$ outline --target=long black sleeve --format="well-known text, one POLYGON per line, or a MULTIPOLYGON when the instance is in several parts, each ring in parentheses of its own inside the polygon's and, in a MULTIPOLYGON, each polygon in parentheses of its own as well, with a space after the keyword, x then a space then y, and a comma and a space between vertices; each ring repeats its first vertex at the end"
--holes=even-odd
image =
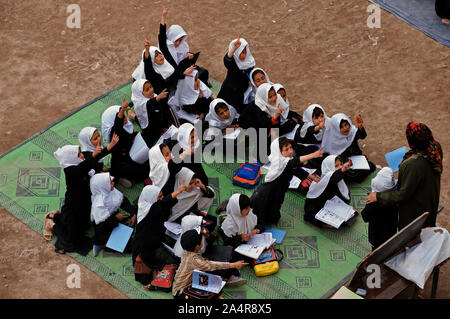
POLYGON ((138 207, 135 205, 131 204, 131 203, 124 195, 122 203, 120 207, 123 210, 131 214, 131 216, 136 215, 138 210, 138 207))

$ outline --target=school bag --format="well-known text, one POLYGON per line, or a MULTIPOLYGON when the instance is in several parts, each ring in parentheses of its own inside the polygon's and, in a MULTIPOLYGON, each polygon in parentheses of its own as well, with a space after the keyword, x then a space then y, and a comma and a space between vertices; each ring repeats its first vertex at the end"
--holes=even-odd
POLYGON ((170 292, 171 290, 173 280, 176 268, 176 265, 165 265, 161 271, 160 270, 154 280, 152 280, 150 287, 149 285, 149 290, 161 290, 166 292, 170 292))
POLYGON ((259 164, 255 163, 244 162, 237 170, 232 179, 232 184, 243 187, 248 189, 252 189, 256 187, 260 180, 261 176, 261 167, 259 164))
POLYGON ((193 288, 191 284, 190 286, 186 287, 183 292, 182 295, 186 299, 204 299, 208 300, 217 299, 220 297, 221 293, 219 294, 194 288, 193 288))
POLYGON ((272 246, 262 252, 258 259, 252 261, 252 265, 256 276, 267 276, 275 273, 279 271, 279 263, 283 258, 283 252, 279 249, 274 249, 272 246), (277 253, 282 257, 278 259, 277 253))

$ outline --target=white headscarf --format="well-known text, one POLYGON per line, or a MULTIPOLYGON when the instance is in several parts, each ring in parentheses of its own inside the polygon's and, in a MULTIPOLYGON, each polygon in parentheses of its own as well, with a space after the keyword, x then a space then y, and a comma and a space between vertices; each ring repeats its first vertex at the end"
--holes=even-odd
POLYGON ((157 50, 159 54, 163 55, 162 53, 157 47, 151 46, 149 49, 151 60, 152 65, 155 72, 159 74, 165 79, 169 78, 174 72, 175 70, 171 64, 164 58, 164 62, 161 66, 155 62, 155 58, 156 52, 157 50))
POLYGON ((97 225, 102 222, 109 218, 113 213, 117 211, 122 203, 123 199, 123 194, 119 190, 115 189, 111 192, 111 178, 110 173, 100 173, 93 176, 90 181, 91 197, 92 204, 91 209, 91 221, 94 221, 97 225))
POLYGON ((83 160, 78 157, 79 147, 78 145, 66 145, 62 147, 57 149, 53 154, 55 158, 59 161, 60 165, 60 167, 64 169, 65 168, 72 166, 76 166, 82 162, 83 160))
POLYGON ((270 81, 269 77, 265 71, 261 68, 254 68, 249 74, 250 81, 252 85, 248 87, 245 93, 244 94, 244 104, 248 104, 254 101, 257 89, 258 88, 254 82, 253 78, 253 74, 258 70, 263 72, 267 81, 267 83, 272 84, 270 81))
MULTIPOLYGON (((321 170, 322 174, 321 179, 318 183, 314 181, 311 184, 306 197, 313 199, 319 197, 323 192, 326 188, 328 184, 331 177, 335 170, 335 160, 337 156, 333 155, 328 155, 323 161, 321 166, 321 170)), ((349 199, 349 193, 348 188, 343 179, 338 182, 338 188, 340 192, 344 198, 349 199)))
POLYGON ((277 111, 277 106, 279 105, 284 109, 288 108, 287 104, 284 101, 280 95, 276 93, 277 97, 277 99, 275 105, 272 105, 268 103, 268 96, 269 92, 273 87, 273 85, 268 83, 264 83, 258 87, 256 92, 255 101, 255 105, 259 107, 262 111, 266 113, 271 117, 275 115, 277 111))
POLYGON ((201 90, 204 98, 208 98, 212 95, 212 91, 200 80, 198 81, 200 82, 199 89, 194 88, 195 77, 199 71, 195 70, 190 74, 193 76, 186 76, 178 81, 177 88, 174 96, 169 99, 169 105, 178 107, 181 105, 190 105, 195 104, 199 96, 201 90))
POLYGON ((177 64, 178 65, 182 60, 186 58, 186 55, 189 51, 189 46, 187 42, 188 35, 181 26, 177 25, 173 25, 169 27, 166 33, 166 37, 167 39, 166 43, 169 51, 171 55, 177 64), (175 48, 174 42, 183 36, 183 39, 179 45, 179 46, 175 48))
MULTIPOLYGON (((133 83, 132 88, 132 92, 131 99, 133 103, 135 112, 138 119, 140 125, 143 130, 148 126, 148 116, 146 104, 149 99, 142 94, 145 83, 150 81, 143 79, 138 79, 133 83)), ((153 95, 156 96, 156 94, 153 95)))
MULTIPOLYGON (((327 116, 325 111, 320 105, 316 104, 312 104, 304 111, 303 116, 303 121, 304 123, 302 127, 300 133, 300 135, 303 139, 306 135, 307 131, 309 127, 314 126, 313 119, 312 121, 312 116, 313 112, 316 107, 321 109, 323 111, 324 115, 325 121, 329 121, 330 120, 327 116)), ((320 130, 315 134, 314 135, 318 141, 321 141, 325 130, 320 130)))
POLYGON ((271 152, 268 158, 270 163, 269 169, 265 177, 265 182, 270 182, 274 180, 282 174, 289 161, 293 157, 284 157, 281 153, 279 143, 279 138, 276 138, 271 144, 270 148, 271 152))
POLYGON ((353 126, 351 121, 346 115, 342 113, 334 114, 330 119, 326 120, 325 125, 326 128, 323 135, 322 144, 324 153, 328 153, 332 155, 340 155, 352 144, 358 129, 354 126, 353 126), (340 126, 341 120, 347 120, 350 126, 350 131, 348 136, 341 134, 340 130, 340 126))
MULTIPOLYGON (((178 202, 172 207, 172 211, 169 217, 168 221, 174 221, 182 215, 196 203, 204 195, 199 187, 193 187, 191 192, 184 191, 179 195, 177 196, 178 202)), ((181 185, 184 179, 185 186, 188 186, 194 175, 193 171, 185 167, 184 167, 175 175, 175 184, 174 191, 178 189, 181 185)))
MULTIPOLYGON (((103 112, 102 117, 102 134, 104 139, 109 143, 111 142, 110 134, 111 132, 112 127, 113 129, 115 119, 117 114, 120 110, 121 106, 117 105, 108 108, 103 112)), ((124 124, 123 127, 126 132, 130 134, 132 134, 134 130, 133 124, 128 120, 127 124, 124 124)), ((125 113, 124 116, 126 116, 125 113)))
MULTIPOLYGON (((284 109, 282 113, 281 112, 282 123, 286 121, 288 117, 289 113, 289 108, 290 106, 288 98, 287 97, 285 102, 283 98, 282 99, 284 103, 282 106, 284 109)), ((286 93, 286 90, 281 84, 277 83, 278 84, 273 84, 275 91, 281 98, 281 95, 277 92, 281 89, 285 90, 286 93)))
POLYGON ((90 152, 94 152, 96 148, 96 146, 92 144, 91 139, 94 133, 97 129, 93 127, 85 127, 80 131, 79 136, 79 140, 81 151, 82 152, 86 152, 86 151, 90 152))
POLYGON ((148 185, 143 188, 143 189, 139 197, 138 203, 137 222, 138 223, 146 217, 150 210, 152 206, 157 200, 157 198, 161 190, 161 188, 154 185, 148 185))
POLYGON ((384 167, 377 173, 376 177, 372 179, 371 184, 372 193, 373 192, 383 192, 392 190, 395 186, 396 186, 397 182, 394 177, 394 174, 392 169, 388 167, 384 167))
POLYGON ((152 147, 149 151, 149 159, 150 171, 149 176, 152 181, 152 185, 162 188, 164 187, 166 183, 170 176, 170 173, 168 168, 168 164, 165 159, 160 149, 160 143, 152 147))
MULTIPOLYGON (((183 150, 187 150, 191 148, 190 141, 190 135, 193 129, 194 130, 196 129, 195 128, 192 124, 188 123, 184 123, 179 127, 177 139, 178 142, 183 149, 183 150)), ((198 137, 196 143, 193 148, 196 149, 200 146, 200 137, 198 137)))
MULTIPOLYGON (((203 220, 204 219, 200 216, 189 215, 184 217, 183 216, 181 223, 181 232, 180 236, 176 242, 174 246, 174 251, 175 255, 181 258, 184 254, 184 250, 181 245, 181 235, 190 230, 196 230, 200 235, 201 231, 201 228, 203 220)), ((200 253, 202 254, 205 252, 207 244, 205 237, 202 234, 202 238, 203 244, 200 253)))
POLYGON ((208 121, 210 127, 214 127, 219 128, 221 131, 231 125, 237 114, 237 112, 235 108, 222 99, 221 98, 217 98, 213 100, 212 100, 209 107, 209 113, 206 115, 205 120, 208 121), (216 105, 221 102, 227 104, 227 106, 230 112, 230 117, 227 119, 223 119, 219 116, 218 115, 215 110, 216 105))
POLYGON ((224 232, 226 236, 231 237, 237 235, 246 234, 250 234, 253 230, 257 224, 257 217, 251 210, 247 216, 242 216, 239 201, 241 194, 233 194, 229 200, 226 208, 227 216, 223 222, 221 227, 224 232))
MULTIPOLYGON (((236 64, 240 70, 246 70, 255 66, 255 60, 250 51, 248 43, 245 39, 241 38, 240 39, 241 44, 240 47, 234 52, 233 57, 234 59, 236 64), (239 55, 241 54, 244 49, 245 47, 247 51, 246 57, 244 61, 239 60, 239 55)), ((231 51, 232 50, 237 39, 235 39, 230 42, 229 47, 229 51, 231 51)))

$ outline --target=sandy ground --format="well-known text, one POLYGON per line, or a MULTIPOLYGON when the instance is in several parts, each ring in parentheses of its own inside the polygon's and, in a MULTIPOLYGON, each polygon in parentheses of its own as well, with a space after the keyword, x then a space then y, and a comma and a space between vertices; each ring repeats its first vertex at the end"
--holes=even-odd
MULTIPOLYGON (((230 41, 239 34, 249 42, 258 66, 264 68, 272 81, 282 83, 287 89, 289 99, 296 110, 301 113, 311 102, 323 105, 329 115, 344 112, 354 119, 357 114, 362 114, 368 135, 362 146, 364 151, 374 163, 385 166, 384 153, 407 144, 404 133, 406 125, 411 120, 427 123, 446 153, 450 146, 448 124, 450 120, 449 71, 450 49, 438 43, 383 10, 380 29, 370 29, 366 26, 368 1, 362 0, 335 1, 327 0, 228 1, 222 0, 170 1, 133 1, 112 0, 105 2, 77 1, 81 8, 81 29, 69 29, 66 25, 68 2, 44 0, 38 2, 3 0, 0 4, 0 65, 2 72, 0 83, 1 97, 0 114, 0 154, 5 152, 42 129, 88 101, 128 81, 139 60, 145 36, 155 45, 163 6, 170 7, 167 24, 180 24, 188 32, 191 51, 202 51, 198 64, 208 69, 213 78, 222 81, 226 75, 222 60, 230 41)), ((122 293, 82 266, 82 289, 66 288, 67 265, 75 262, 71 257, 55 255, 51 246, 25 225, 0 208, 0 298, 127 298, 122 293)), ((438 216, 438 225, 449 228, 450 167, 446 156, 442 178, 441 203, 447 208, 438 216)), ((441 270, 438 298, 450 298, 450 269, 447 264, 441 270)), ((421 294, 429 296, 429 288, 421 294)))

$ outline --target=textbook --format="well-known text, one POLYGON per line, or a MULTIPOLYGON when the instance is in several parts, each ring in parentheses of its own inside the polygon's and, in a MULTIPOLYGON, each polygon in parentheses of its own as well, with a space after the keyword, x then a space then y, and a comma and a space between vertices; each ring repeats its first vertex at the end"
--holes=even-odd
POLYGON ((197 270, 193 270, 192 279, 192 286, 193 288, 214 293, 219 294, 222 289, 225 286, 226 282, 222 280, 222 277, 208 273, 197 270))
POLYGON ((364 155, 354 155, 356 156, 351 156, 348 158, 352 161, 352 165, 351 168, 357 170, 370 170, 370 167, 366 158, 364 155))
POLYGON ((239 245, 235 250, 237 252, 243 255, 254 259, 258 259, 262 252, 267 249, 275 243, 276 239, 272 238, 272 233, 268 232, 265 232, 260 234, 256 234, 250 238, 250 239, 247 243, 239 245))
POLYGON ((164 225, 166 229, 166 230, 165 234, 170 237, 174 239, 174 240, 178 240, 178 239, 180 236, 182 231, 181 226, 181 224, 176 223, 167 221, 163 223, 165 224, 164 225))
POLYGON ((297 176, 293 176, 290 182, 289 187, 291 189, 296 189, 300 186, 301 182, 301 181, 297 176))
POLYGON ((117 227, 114 228, 110 236, 106 245, 106 247, 112 249, 121 253, 125 250, 127 244, 133 232, 133 228, 127 226, 120 223, 119 223, 117 227))
POLYGON ((149 158, 149 149, 142 136, 140 132, 135 136, 133 143, 129 152, 129 154, 132 160, 137 163, 142 164, 148 160, 149 158))
POLYGON ((231 133, 224 135, 223 136, 224 139, 237 139, 237 138, 239 135, 241 131, 241 130, 242 129, 238 128, 236 129, 231 133))
POLYGON ((385 154, 385 158, 388 165, 393 171, 393 172, 397 172, 399 170, 399 166, 402 161, 403 161, 403 157, 407 150, 405 146, 402 147, 385 154))
POLYGON ((327 224, 332 226, 337 229, 341 226, 341 224, 351 219, 355 215, 355 210, 349 205, 348 205, 339 198, 339 197, 335 196, 331 199, 326 201, 324 206, 315 216, 315 218, 327 224))
POLYGON ((188 121, 192 124, 194 124, 198 121, 200 120, 198 115, 189 113, 181 109, 177 110, 174 110, 177 116, 180 118, 184 119, 188 121))

